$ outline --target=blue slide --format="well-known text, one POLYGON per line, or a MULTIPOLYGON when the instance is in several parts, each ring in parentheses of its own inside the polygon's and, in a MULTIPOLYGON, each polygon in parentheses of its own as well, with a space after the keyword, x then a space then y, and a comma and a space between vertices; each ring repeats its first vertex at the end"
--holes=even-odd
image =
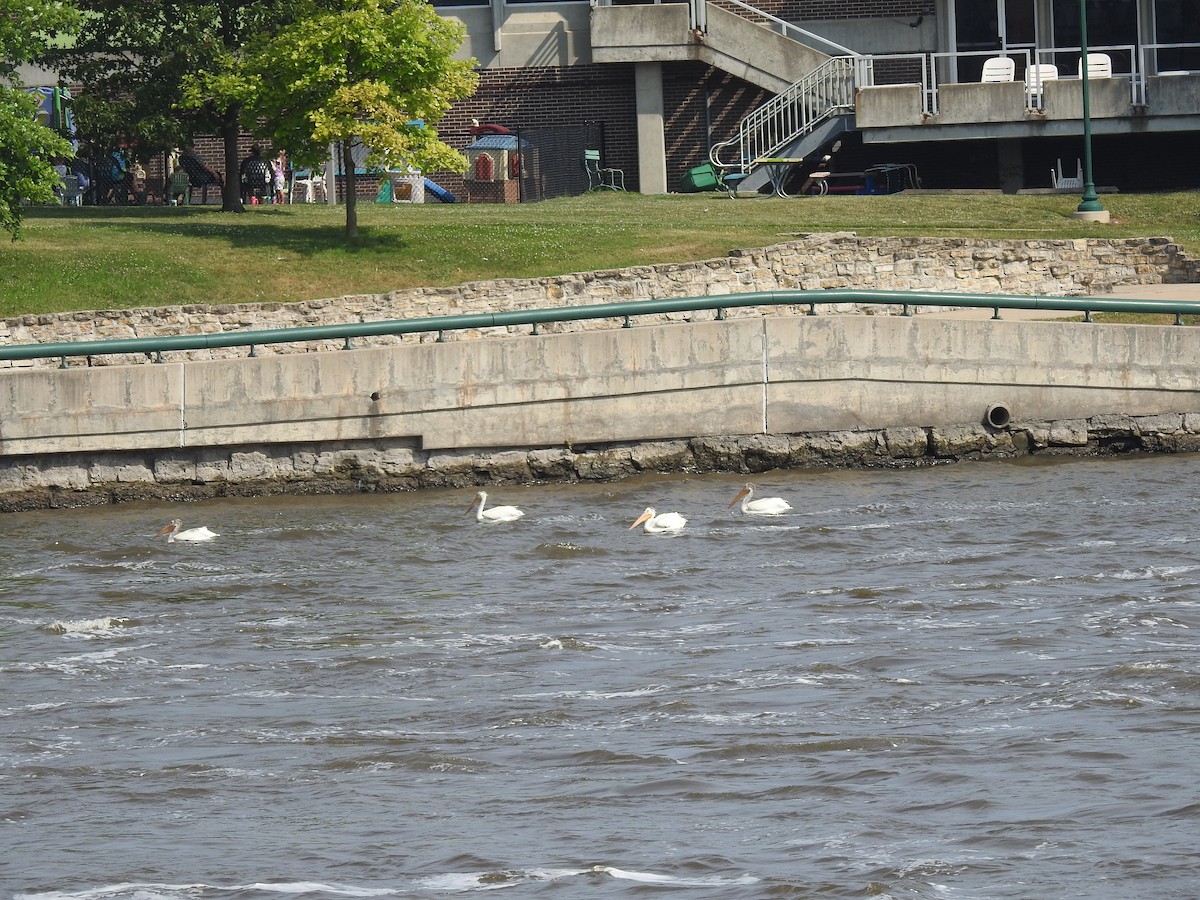
POLYGON ((444 203, 454 203, 458 202, 456 196, 428 178, 424 178, 424 183, 425 189, 431 193, 438 200, 444 203))

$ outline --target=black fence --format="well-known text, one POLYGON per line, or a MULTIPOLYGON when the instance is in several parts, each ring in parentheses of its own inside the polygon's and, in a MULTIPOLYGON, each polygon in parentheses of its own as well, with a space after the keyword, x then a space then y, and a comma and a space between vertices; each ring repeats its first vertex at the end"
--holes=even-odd
POLYGON ((519 183, 519 198, 521 202, 534 202, 556 197, 581 195, 588 190, 588 179, 583 162, 585 149, 598 149, 604 157, 604 126, 602 122, 589 122, 574 126, 553 126, 523 127, 512 130, 522 154, 519 183))

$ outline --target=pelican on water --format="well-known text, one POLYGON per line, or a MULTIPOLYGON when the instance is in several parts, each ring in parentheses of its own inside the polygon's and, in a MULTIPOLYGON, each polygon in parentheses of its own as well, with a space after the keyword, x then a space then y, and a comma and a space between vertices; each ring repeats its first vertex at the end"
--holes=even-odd
POLYGON ((631 525, 629 531, 644 523, 644 531, 649 534, 675 533, 681 531, 686 524, 687 519, 675 512, 657 514, 653 508, 646 508, 639 518, 631 525))
POLYGON ((485 509, 488 494, 484 491, 479 491, 468 508, 467 513, 476 508, 475 518, 479 522, 496 523, 517 521, 525 514, 517 507, 509 505, 493 507, 489 509, 485 509))
POLYGON ((751 499, 756 487, 753 483, 746 483, 730 503, 731 507, 740 500, 742 513, 746 515, 781 515, 793 509, 791 505, 782 498, 774 497, 766 497, 758 499, 751 499))
POLYGON ((203 526, 182 530, 182 521, 178 518, 172 520, 165 525, 156 533, 155 537, 166 535, 168 543, 178 541, 192 542, 212 540, 220 535, 203 526))

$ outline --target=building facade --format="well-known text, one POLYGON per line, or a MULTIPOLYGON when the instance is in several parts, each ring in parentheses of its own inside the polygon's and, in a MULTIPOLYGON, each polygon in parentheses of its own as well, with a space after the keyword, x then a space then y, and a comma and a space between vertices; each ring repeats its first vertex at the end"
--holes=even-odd
POLYGON ((901 162, 928 188, 1050 189, 1056 169, 1074 175, 1082 149, 1086 92, 1098 186, 1122 190, 1188 189, 1200 182, 1190 162, 1200 147, 1200 21, 1193 0, 759 0, 689 0, 680 3, 524 2, 517 0, 436 1, 440 13, 463 22, 469 36, 461 53, 480 62, 480 92, 454 109, 440 126, 444 140, 465 147, 471 118, 511 126, 602 123, 604 164, 624 169, 628 186, 648 194, 677 190, 687 171, 714 158, 722 172, 751 169, 760 157, 820 159, 836 141, 835 166, 848 171, 901 162), (1011 75, 996 81, 983 75, 988 59, 1011 59, 1011 75), (1081 77, 1084 37, 1093 64, 1086 85, 1081 77), (764 118, 753 135, 747 116, 764 118), (775 122, 760 112, 774 102, 775 122))
MULTIPOLYGON (((462 22, 468 35, 459 55, 477 60, 482 80, 475 95, 457 104, 438 125, 441 138, 464 152, 476 138, 475 122, 494 123, 541 139, 539 164, 576 172, 586 187, 579 143, 555 145, 546 134, 575 128, 600 150, 604 166, 622 169, 626 188, 651 194, 677 191, 686 183, 690 171, 711 161, 718 175, 741 173, 743 190, 769 188, 764 158, 804 159, 791 174, 805 178, 820 165, 848 178, 842 189, 862 189, 851 175, 894 164, 905 174, 904 186, 947 189, 1047 190, 1060 180, 1073 190, 1087 121, 1092 137, 1095 183, 1102 190, 1190 189, 1200 185, 1194 161, 1200 153, 1200 18, 1197 0, 752 0, 686 0, 664 3, 617 0, 432 0, 441 15, 462 22), (1082 76, 1084 44, 1093 60, 1086 83, 1082 76), (999 78, 989 67, 1004 60, 999 78)), ((456 198, 469 200, 530 199, 537 195, 445 172, 428 174, 456 198)), ((195 150, 209 165, 224 166, 216 140, 199 139, 195 150)), ((30 85, 55 83, 53 73, 30 70, 24 77, 30 85)), ((379 180, 367 176, 360 185, 361 197, 374 197, 379 180)))

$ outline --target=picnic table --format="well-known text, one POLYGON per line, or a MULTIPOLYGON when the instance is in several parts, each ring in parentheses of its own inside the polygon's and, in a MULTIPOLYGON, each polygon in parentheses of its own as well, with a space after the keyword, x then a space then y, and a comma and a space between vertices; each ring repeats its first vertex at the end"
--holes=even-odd
POLYGON ((790 195, 785 191, 786 183, 794 168, 798 166, 804 162, 804 157, 768 157, 755 159, 753 164, 765 166, 775 196, 787 199, 790 195))
POLYGON ((861 171, 855 172, 843 172, 817 171, 810 174, 802 189, 802 193, 811 193, 819 196, 823 196, 831 192, 861 193, 863 189, 866 173, 861 171), (841 185, 833 185, 834 181, 847 182, 841 185))

